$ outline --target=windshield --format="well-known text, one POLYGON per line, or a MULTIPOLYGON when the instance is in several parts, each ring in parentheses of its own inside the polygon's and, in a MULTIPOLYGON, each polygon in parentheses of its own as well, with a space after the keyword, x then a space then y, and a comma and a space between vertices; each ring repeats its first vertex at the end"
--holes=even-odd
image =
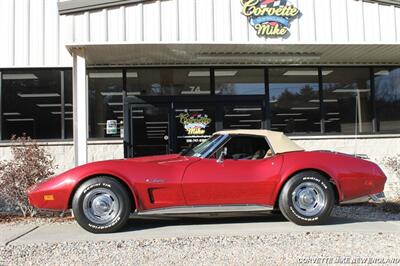
POLYGON ((208 154, 207 153, 221 142, 226 137, 223 135, 213 135, 213 136, 196 146, 182 153, 182 155, 186 156, 199 157, 203 157, 208 154))

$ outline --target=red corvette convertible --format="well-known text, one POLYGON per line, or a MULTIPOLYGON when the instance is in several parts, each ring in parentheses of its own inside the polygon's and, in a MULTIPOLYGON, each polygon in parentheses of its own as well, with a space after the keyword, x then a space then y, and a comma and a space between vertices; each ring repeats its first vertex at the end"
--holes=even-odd
POLYGON ((28 192, 30 203, 39 208, 57 210, 72 209, 78 223, 86 230, 97 233, 114 232, 122 228, 130 215, 168 215, 172 216, 246 212, 265 212, 279 209, 286 218, 300 225, 313 225, 323 223, 329 216, 334 205, 346 201, 383 192, 386 176, 375 163, 349 155, 325 151, 306 152, 282 133, 264 130, 236 130, 218 132, 201 144, 180 154, 176 154, 95 162, 80 166, 31 187, 28 192))

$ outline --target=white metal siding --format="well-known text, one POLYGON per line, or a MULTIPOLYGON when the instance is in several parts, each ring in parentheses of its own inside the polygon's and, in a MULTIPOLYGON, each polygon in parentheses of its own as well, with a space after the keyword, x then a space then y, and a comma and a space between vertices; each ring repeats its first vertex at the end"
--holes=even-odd
POLYGON ((73 42, 72 35, 74 28, 71 22, 73 17, 58 16, 57 0, 0 0, 0 32, 1 36, 0 47, 0 68, 17 67, 51 67, 58 66, 63 67, 72 65, 72 60, 64 44, 73 42))
MULTIPOLYGON (((97 35, 104 36, 108 32, 108 41, 114 43, 123 41, 126 34, 126 42, 196 42, 203 43, 207 42, 224 43, 303 43, 344 44, 353 43, 357 44, 394 43, 399 42, 400 8, 353 0, 292 0, 291 2, 300 9, 301 13, 300 17, 292 21, 289 36, 283 39, 265 38, 257 37, 254 29, 248 24, 245 16, 241 14, 241 0, 158 0, 146 3, 127 6, 123 8, 111 8, 108 12, 90 11, 90 16, 95 13, 100 16, 107 16, 107 25, 100 23, 90 24, 90 32, 94 35, 91 28, 96 27, 97 35)), ((82 31, 85 27, 84 20, 76 20, 74 31, 82 31)), ((94 43, 99 42, 91 38, 90 42, 94 43)), ((78 18, 81 14, 70 15, 78 18)))
POLYGON ((222 43, 264 43, 307 44, 361 44, 365 43, 380 44, 400 42, 400 8, 353 0, 292 0, 291 2, 301 10, 301 17, 292 21, 289 36, 284 39, 267 39, 256 36, 256 32, 248 23, 246 17, 241 14, 240 0, 159 0, 146 3, 91 11, 69 15, 58 16, 57 0, 0 0, 0 30, 2 37, 0 44, 0 67, 39 67, 72 66, 72 59, 64 45, 68 43, 135 43, 139 42, 222 43))

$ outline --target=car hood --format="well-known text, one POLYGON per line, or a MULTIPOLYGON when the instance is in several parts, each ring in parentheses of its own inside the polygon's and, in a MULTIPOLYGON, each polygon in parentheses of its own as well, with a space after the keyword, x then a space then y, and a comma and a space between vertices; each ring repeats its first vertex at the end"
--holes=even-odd
POLYGON ((184 159, 186 157, 179 155, 181 154, 167 154, 169 155, 164 155, 146 156, 142 157, 130 158, 124 159, 131 162, 148 163, 160 163, 175 162, 175 161, 184 159))

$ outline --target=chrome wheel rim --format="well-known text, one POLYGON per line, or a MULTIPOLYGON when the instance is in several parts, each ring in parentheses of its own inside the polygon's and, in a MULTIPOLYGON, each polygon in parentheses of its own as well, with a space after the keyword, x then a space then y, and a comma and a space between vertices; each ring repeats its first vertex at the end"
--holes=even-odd
POLYGON ((309 217, 314 216, 318 214, 325 208, 327 199, 323 190, 321 186, 313 182, 304 182, 297 186, 294 190, 292 194, 292 199, 293 205, 297 212, 298 212, 304 216, 308 216, 309 217))
POLYGON ((111 190, 104 188, 95 188, 88 193, 85 197, 83 201, 83 210, 86 217, 92 222, 98 224, 104 224, 108 223, 114 219, 118 215, 119 205, 120 207, 119 201, 116 195, 111 190))

